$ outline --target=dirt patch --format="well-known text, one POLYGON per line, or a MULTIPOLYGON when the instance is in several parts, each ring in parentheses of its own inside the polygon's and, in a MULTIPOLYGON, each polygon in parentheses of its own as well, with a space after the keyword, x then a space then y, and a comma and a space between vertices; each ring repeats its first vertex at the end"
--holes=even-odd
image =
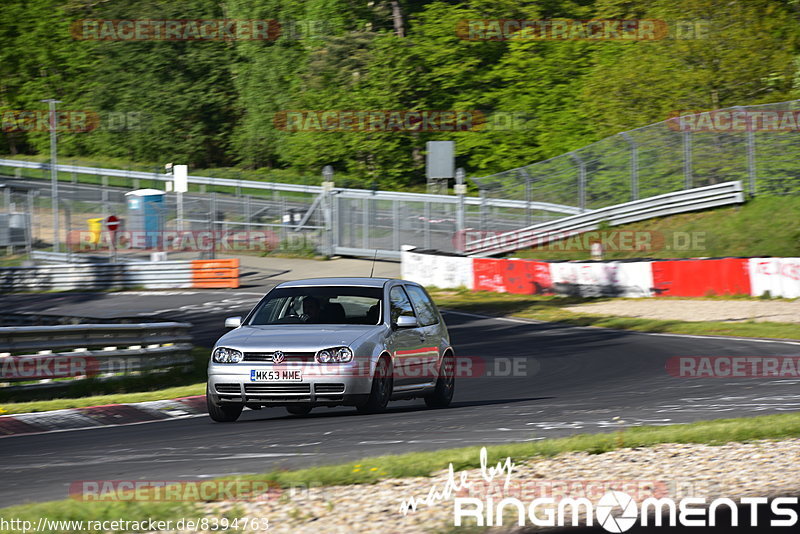
POLYGON ((643 299, 641 300, 619 300, 579 305, 563 308, 574 313, 582 313, 667 320, 741 322, 751 321, 762 322, 800 323, 800 300, 793 301, 707 300, 677 300, 643 299))

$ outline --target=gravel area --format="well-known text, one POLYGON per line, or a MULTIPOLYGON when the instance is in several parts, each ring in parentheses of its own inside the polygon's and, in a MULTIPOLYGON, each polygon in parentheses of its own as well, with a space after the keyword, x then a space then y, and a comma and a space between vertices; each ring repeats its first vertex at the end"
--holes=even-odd
MULTIPOLYGON (((712 446, 691 444, 666 444, 648 448, 622 449, 602 454, 570 453, 551 458, 530 460, 514 465, 505 495, 516 497, 526 503, 537 497, 586 497, 595 503, 607 490, 625 491, 638 502, 650 496, 680 498, 691 496, 708 498, 727 497, 735 500, 742 497, 796 496, 800 485, 800 438, 781 441, 763 441, 712 446)), ((209 515, 236 507, 236 517, 269 517, 271 533, 313 532, 317 534, 386 532, 406 534, 453 531, 453 510, 452 495, 431 504, 420 502, 416 510, 404 515, 400 512, 403 500, 413 496, 423 500, 431 489, 443 491, 449 474, 444 471, 431 478, 388 479, 372 485, 333 486, 283 495, 267 502, 214 503, 205 506, 209 515)), ((455 472, 455 481, 461 483, 462 472, 467 474, 459 496, 484 497, 488 494, 501 495, 506 472, 501 470, 491 484, 486 485, 481 469, 455 472)), ((490 532, 512 532, 513 527, 493 528, 490 532)), ((366 469, 380 466, 361 466, 366 469)))
POLYGON ((639 299, 641 300, 616 300, 586 304, 563 308, 569 311, 579 313, 672 320, 693 321, 717 321, 740 322, 750 321, 765 322, 800 323, 800 299, 792 302, 782 301, 716 300, 639 299))

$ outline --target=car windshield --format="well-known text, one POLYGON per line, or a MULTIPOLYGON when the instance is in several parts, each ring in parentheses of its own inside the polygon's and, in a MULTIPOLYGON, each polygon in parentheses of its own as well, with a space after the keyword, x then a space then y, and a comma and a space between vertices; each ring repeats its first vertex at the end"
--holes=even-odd
POLYGON ((302 324, 342 324, 377 325, 381 320, 381 304, 383 292, 381 287, 309 286, 307 287, 297 287, 275 288, 269 293, 267 298, 260 303, 247 324, 251 325, 302 324))

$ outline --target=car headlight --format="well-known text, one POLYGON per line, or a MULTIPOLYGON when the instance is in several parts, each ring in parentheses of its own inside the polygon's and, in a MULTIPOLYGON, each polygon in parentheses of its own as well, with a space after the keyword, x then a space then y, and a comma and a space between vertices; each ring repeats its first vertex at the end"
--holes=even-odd
POLYGON ((347 347, 340 347, 336 352, 337 361, 342 363, 351 361, 353 358, 353 354, 352 350, 347 347))
POLYGON ((316 357, 317 362, 322 363, 344 363, 352 361, 353 357, 353 351, 347 347, 335 347, 328 349, 324 349, 317 352, 316 357))
POLYGON ((240 351, 233 349, 223 347, 219 347, 214 350, 212 357, 213 361, 217 363, 238 363, 243 360, 243 355, 240 351))

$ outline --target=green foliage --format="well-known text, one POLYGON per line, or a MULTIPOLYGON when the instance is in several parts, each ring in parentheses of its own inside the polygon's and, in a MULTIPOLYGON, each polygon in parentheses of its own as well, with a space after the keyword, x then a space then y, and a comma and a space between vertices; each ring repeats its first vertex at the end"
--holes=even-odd
MULTIPOLYGON (((388 1, 326 0, 133 0, 126 2, 92 2, 88 0, 5 0, 0 16, 0 110, 45 109, 40 99, 54 97, 63 101, 59 108, 99 112, 101 126, 90 132, 60 134, 62 157, 116 158, 140 162, 188 161, 194 168, 232 167, 316 178, 322 165, 330 164, 353 185, 374 183, 387 188, 410 187, 424 182, 424 151, 427 140, 456 139, 458 164, 474 175, 485 175, 556 156, 612 134, 667 118, 675 110, 704 109, 782 101, 800 97, 800 4, 792 0, 550 0, 533 3, 499 0, 398 2, 399 14, 388 1), (281 37, 268 41, 92 41, 72 39, 69 27, 80 19, 273 19, 282 23, 281 37), (552 19, 637 18, 665 20, 672 37, 656 41, 619 41, 465 40, 455 31, 463 21, 474 19, 552 19), (389 132, 285 131, 275 117, 290 110, 478 110, 490 119, 485 127, 469 132, 389 132), (134 113, 135 127, 116 128, 108 122, 111 113, 134 113), (676 39, 677 22, 705 32, 700 38, 676 39)), ((0 153, 47 154, 48 133, 0 130, 0 153)), ((622 154, 599 164, 606 168, 593 186, 609 198, 626 192, 618 175, 627 164, 622 154)), ((727 153, 708 150, 695 174, 711 179, 730 170, 727 153)), ((794 175, 771 161, 757 162, 766 174, 794 175)))

